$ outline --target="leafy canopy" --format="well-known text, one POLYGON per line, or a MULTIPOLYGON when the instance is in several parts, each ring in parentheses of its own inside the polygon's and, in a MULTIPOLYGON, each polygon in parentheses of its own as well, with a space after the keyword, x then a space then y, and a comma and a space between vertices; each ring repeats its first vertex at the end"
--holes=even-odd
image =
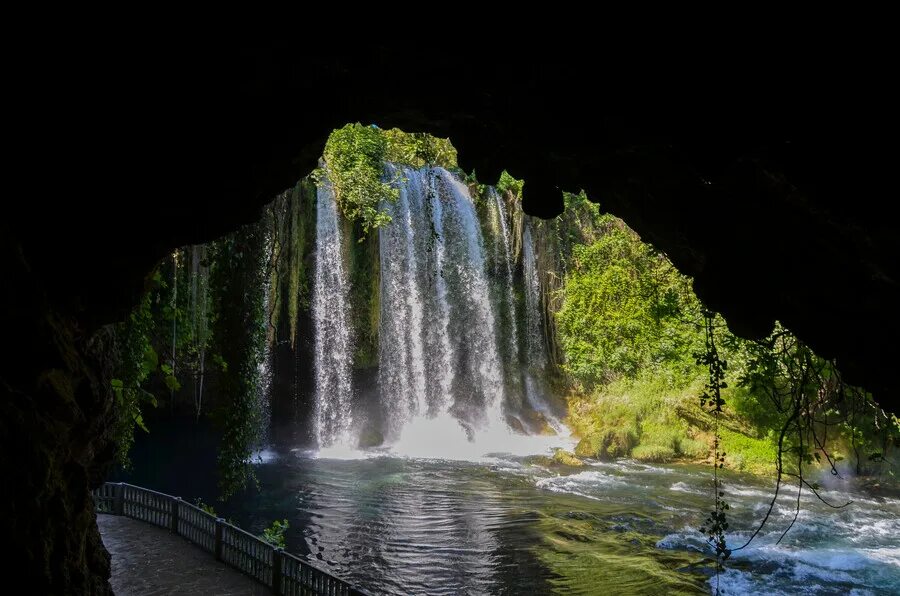
POLYGON ((385 176, 384 163, 391 162, 418 168, 428 166, 439 166, 447 168, 456 168, 457 152, 448 139, 441 139, 426 133, 407 133, 397 129, 383 130, 375 126, 364 126, 356 122, 333 131, 327 140, 323 157, 323 167, 312 174, 318 184, 330 182, 337 202, 342 212, 349 220, 361 222, 365 234, 391 222, 391 218, 381 207, 383 201, 397 201, 399 190, 385 176))
POLYGON ((693 329, 683 324, 682 319, 692 319, 700 307, 687 278, 678 273, 665 257, 640 240, 636 234, 614 217, 603 215, 598 225, 604 230, 595 243, 573 245, 570 269, 565 280, 563 305, 556 317, 562 347, 566 356, 566 371, 585 386, 609 383, 623 376, 633 378, 643 369, 671 366, 678 372, 693 372, 694 366, 692 355, 698 338, 693 329))

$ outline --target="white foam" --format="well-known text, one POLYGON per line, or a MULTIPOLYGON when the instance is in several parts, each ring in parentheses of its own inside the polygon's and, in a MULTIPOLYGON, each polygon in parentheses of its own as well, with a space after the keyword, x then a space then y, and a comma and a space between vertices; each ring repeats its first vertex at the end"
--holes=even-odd
POLYGON ((713 551, 703 534, 691 527, 685 527, 679 532, 669 534, 665 536, 656 543, 657 548, 672 550, 679 549, 689 549, 704 553, 713 551))
POLYGON ((365 451, 342 444, 336 444, 331 446, 319 449, 312 454, 315 459, 351 460, 365 459, 371 457, 371 454, 365 451))
POLYGON ((900 547, 887 547, 883 548, 863 549, 862 552, 871 559, 880 563, 885 563, 900 568, 900 547))
POLYGON ((585 497, 594 500, 601 500, 598 496, 585 491, 586 489, 602 487, 607 488, 614 486, 624 486, 625 482, 621 479, 595 471, 585 471, 576 474, 565 476, 557 476, 538 479, 534 482, 536 487, 558 493, 569 494, 585 497))
POLYGON ((687 493, 692 494, 704 494, 704 492, 693 487, 692 487, 684 482, 676 482, 669 487, 671 491, 687 493))
POLYGON ((732 568, 727 568, 719 574, 718 579, 714 576, 709 580, 711 594, 716 592, 717 580, 721 593, 744 596, 764 593, 768 596, 788 596, 785 592, 773 588, 768 578, 756 578, 753 573, 732 568))
POLYGON ((266 464, 278 460, 279 456, 277 452, 270 448, 263 448, 251 454, 250 462, 256 464, 266 464))
POLYGON ((745 496, 750 497, 771 499, 774 492, 774 485, 770 491, 766 491, 759 489, 747 487, 743 487, 739 485, 728 485, 725 489, 729 495, 745 496))
POLYGON ((433 418, 417 417, 404 426, 399 440, 389 447, 389 453, 397 456, 421 459, 467 461, 481 461, 494 458, 498 455, 521 456, 549 454, 556 448, 573 449, 574 441, 568 433, 553 436, 537 435, 524 435, 513 432, 505 423, 493 419, 485 428, 475 430, 470 437, 463 425, 448 412, 433 418))

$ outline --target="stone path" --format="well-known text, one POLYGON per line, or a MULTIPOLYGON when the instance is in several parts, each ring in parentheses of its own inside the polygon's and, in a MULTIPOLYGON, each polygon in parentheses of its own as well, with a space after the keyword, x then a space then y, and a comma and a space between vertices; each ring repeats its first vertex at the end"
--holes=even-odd
POLYGON ((246 576, 218 562, 209 554, 180 537, 148 524, 120 516, 97 514, 97 520, 103 541, 112 558, 112 570, 111 585, 116 596, 153 596, 173 594, 189 594, 196 596, 211 594, 227 596, 236 595, 257 595, 272 594, 269 589, 246 576))

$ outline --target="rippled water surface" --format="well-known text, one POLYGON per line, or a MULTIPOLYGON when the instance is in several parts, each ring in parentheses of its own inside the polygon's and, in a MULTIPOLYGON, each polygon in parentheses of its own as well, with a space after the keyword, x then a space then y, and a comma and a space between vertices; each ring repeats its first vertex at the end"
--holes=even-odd
MULTIPOLYGON (((710 473, 706 468, 685 466, 651 466, 629 461, 599 463, 561 473, 519 458, 488 458, 478 463, 379 457, 354 460, 317 459, 303 452, 269 453, 258 469, 263 493, 244 501, 239 514, 255 527, 279 516, 291 520, 289 547, 345 578, 376 593, 458 594, 463 593, 709 593, 714 582, 705 543, 696 529, 711 506, 710 473)), ((795 513, 796 489, 788 489, 778 500, 769 528, 748 548, 735 554, 719 579, 721 590, 734 594, 900 594, 900 499, 861 493, 845 481, 822 496, 855 501, 846 509, 834 510, 804 495, 799 520, 780 544, 775 543, 795 513)), ((729 477, 726 487, 734 532, 728 537, 734 546, 743 542, 752 523, 764 514, 772 489, 756 479, 729 477)))
MULTIPOLYGON (((288 549, 375 594, 709 594, 715 582, 707 548, 697 529, 712 506, 711 471, 706 467, 646 465, 631 461, 595 463, 579 469, 553 470, 523 457, 486 457, 477 462, 374 456, 343 460, 319 458, 304 451, 265 451, 256 467, 261 490, 246 492, 229 505, 217 505, 219 512, 257 534, 275 519, 289 519, 288 549)), ((796 488, 783 489, 769 525, 750 547, 734 554, 718 582, 726 594, 900 594, 900 497, 886 488, 861 488, 853 481, 838 481, 822 493, 835 503, 851 499, 854 504, 835 511, 803 493, 798 521, 779 545, 777 540, 794 515, 796 488)), ((200 495, 212 503, 214 460, 206 449, 157 433, 153 440, 167 447, 140 445, 135 454, 135 471, 126 480, 189 498, 200 495), (162 449, 178 450, 170 458, 162 449)), ((767 509, 773 488, 756 478, 726 475, 726 500, 731 504, 729 544, 740 545, 767 509)))

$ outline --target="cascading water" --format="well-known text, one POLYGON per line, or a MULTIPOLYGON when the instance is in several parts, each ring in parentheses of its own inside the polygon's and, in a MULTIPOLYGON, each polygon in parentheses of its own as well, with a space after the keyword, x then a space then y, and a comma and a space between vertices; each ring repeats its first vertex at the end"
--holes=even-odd
POLYGON ((517 321, 513 271, 515 266, 513 256, 511 232, 505 206, 500 194, 494 189, 490 187, 489 196, 492 200, 499 226, 499 241, 495 243, 497 248, 496 256, 502 288, 502 293, 506 303, 507 327, 509 334, 509 347, 510 361, 515 363, 518 358, 520 348, 517 321))
MULTIPOLYGON (((272 410, 269 398, 273 377, 273 354, 272 337, 270 328, 272 317, 272 302, 271 288, 272 280, 270 275, 265 275, 261 290, 263 298, 262 303, 266 329, 262 353, 257 368, 258 372, 259 384, 257 391, 257 399, 261 416, 261 426, 259 436, 262 444, 267 443, 271 422, 272 410)), ((273 266, 274 262, 273 258, 276 240, 270 230, 264 237, 264 253, 269 259, 268 267, 273 266)))
MULTIPOLYGON (((392 220, 378 229, 379 287, 377 385, 382 423, 378 430, 393 453, 416 456, 473 459, 490 452, 543 452, 560 437, 526 437, 520 422, 516 433, 507 424, 523 408, 522 387, 518 381, 511 387, 508 381, 521 373, 519 338, 535 336, 526 347, 529 364, 546 361, 542 333, 518 329, 511 223, 499 194, 490 189, 485 207, 494 211, 493 259, 487 259, 478 210, 468 189, 456 176, 441 168, 415 169, 387 164, 386 176, 398 189, 398 199, 380 205, 392 220), (512 347, 500 349, 503 341, 512 347)), ((342 254, 341 219, 331 187, 327 181, 318 186, 314 288, 312 310, 315 335, 315 427, 318 444, 331 457, 344 457, 358 445, 355 436, 376 423, 360 413, 353 417, 354 390, 352 386, 353 348, 347 256, 342 254)), ((527 281, 538 280, 529 236, 526 269, 527 281)), ((529 321, 540 319, 531 309, 540 307, 538 298, 527 297, 529 321)), ((532 370, 543 372, 543 365, 532 370)))
POLYGON ((456 319, 454 327, 461 341, 457 346, 458 353, 455 359, 464 361, 468 368, 454 388, 454 408, 470 415, 473 424, 480 422, 471 410, 487 412, 487 423, 496 424, 502 420, 500 413, 503 405, 504 387, 497 333, 485 267, 484 250, 480 226, 469 191, 459 180, 443 169, 436 169, 440 199, 443 203, 443 228, 447 238, 445 244, 448 248, 442 274, 450 278, 448 297, 451 309, 450 316, 456 319))
POLYGON ((352 349, 351 332, 348 320, 348 281, 341 253, 340 223, 337 206, 330 184, 326 181, 319 186, 317 191, 315 273, 312 308, 315 338, 315 434, 319 447, 327 447, 346 442, 351 423, 351 410, 352 390, 351 379, 352 349))
POLYGON ((561 423, 548 404, 546 398, 542 380, 548 364, 548 358, 542 320, 542 311, 541 288, 537 260, 530 222, 525 222, 522 240, 524 287, 525 291, 526 320, 526 365, 523 371, 525 397, 529 405, 536 411, 541 413, 547 422, 557 433, 569 436, 568 429, 561 423))
POLYGON ((387 438, 394 452, 407 455, 472 459, 493 451, 544 451, 547 443, 523 445, 527 437, 512 432, 506 424, 507 414, 521 404, 519 398, 507 389, 505 368, 518 370, 518 355, 510 226, 498 194, 492 191, 489 197, 497 211, 500 238, 494 248, 503 265, 494 274, 509 315, 509 325, 503 326, 494 314, 503 310, 492 297, 484 244, 475 204, 464 183, 442 168, 418 169, 388 167, 391 178, 400 180, 398 202, 383 205, 393 221, 380 229, 381 297, 379 372, 380 395, 388 424, 387 438), (512 342, 511 358, 503 359, 500 341, 512 342))
POLYGON ((480 229, 472 200, 465 188, 446 171, 439 169, 416 170, 389 167, 390 175, 401 180, 398 202, 384 205, 393 222, 380 230, 381 294, 379 377, 382 400, 390 425, 389 431, 396 437, 410 422, 426 420, 451 414, 464 423, 470 433, 498 420, 503 398, 503 384, 494 318, 491 310, 480 229))
POLYGON ((546 367, 546 353, 542 328, 541 315, 541 291, 536 258, 530 225, 525 224, 523 234, 523 267, 525 288, 526 322, 526 360, 529 367, 541 372, 546 367))
MULTIPOLYGON (((420 271, 419 252, 424 242, 421 184, 406 183, 400 185, 399 200, 385 206, 392 219, 391 224, 379 233, 381 266, 381 305, 379 339, 379 382, 382 395, 391 397, 383 400, 392 431, 402 426, 411 416, 422 415, 428 411, 428 399, 426 395, 424 323, 426 303, 425 279, 420 271)), ((389 167, 390 176, 396 176, 398 172, 395 168, 389 167)), ((418 177, 418 172, 402 172, 403 174, 418 177)))
POLYGON ((205 374, 206 346, 209 337, 207 307, 209 298, 208 293, 208 266, 205 262, 206 256, 206 245, 192 245, 191 250, 191 290, 190 299, 191 329, 192 339, 197 351, 197 367, 194 378, 194 387, 193 396, 196 415, 199 420, 202 408, 205 374))

